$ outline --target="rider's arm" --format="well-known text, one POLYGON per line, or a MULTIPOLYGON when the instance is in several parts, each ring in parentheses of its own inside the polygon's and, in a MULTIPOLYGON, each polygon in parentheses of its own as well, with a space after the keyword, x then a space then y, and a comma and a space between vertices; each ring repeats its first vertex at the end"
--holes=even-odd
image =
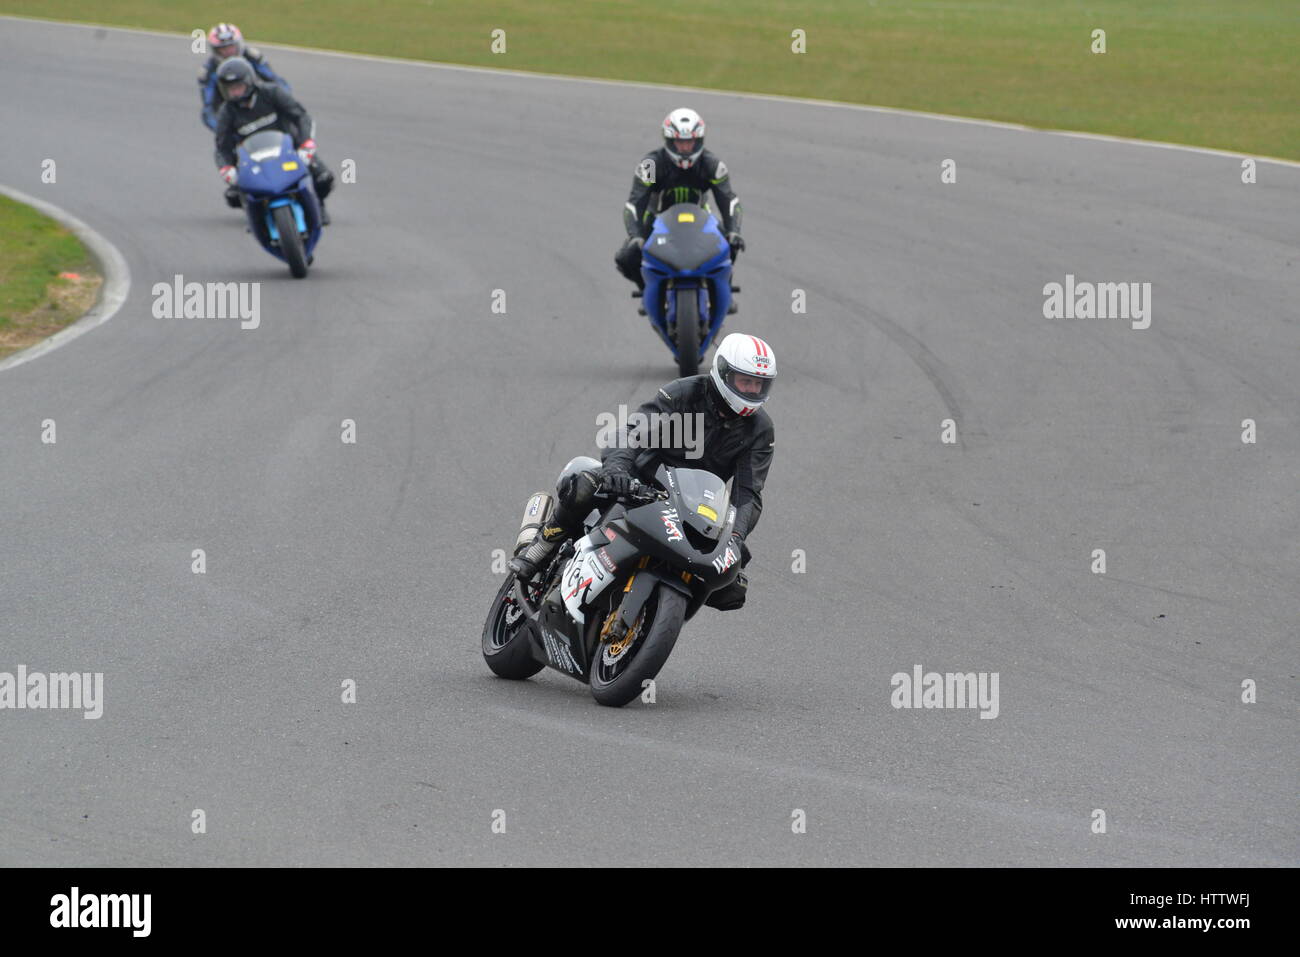
MULTIPOLYGON (((647 446, 646 437, 642 436, 639 442, 630 441, 626 430, 620 430, 617 447, 606 449, 602 455, 602 464, 607 468, 613 468, 636 475, 636 460, 639 453, 647 446)), ((650 417, 654 413, 667 413, 675 411, 681 407, 683 389, 679 384, 681 379, 663 386, 652 399, 642 404, 637 411, 648 417, 642 421, 655 422, 659 416, 650 417)))
POLYGON ((263 93, 280 114, 288 120, 288 124, 292 127, 295 147, 300 146, 305 140, 314 139, 315 133, 314 122, 301 104, 290 94, 280 87, 274 85, 263 87, 263 93))
POLYGON ((711 154, 706 152, 704 170, 718 207, 718 212, 725 233, 741 232, 742 211, 739 200, 732 189, 729 174, 726 165, 711 154))
POLYGON ((216 150, 215 155, 217 168, 236 165, 237 158, 236 153, 237 139, 232 108, 227 104, 223 104, 216 114, 215 142, 216 150))
POLYGON ((216 102, 216 72, 212 64, 207 64, 199 71, 198 82, 202 107, 202 120, 210 129, 215 130, 216 122, 216 113, 220 104, 216 102))
POLYGON ((642 236, 646 234, 646 215, 648 207, 656 189, 656 173, 657 153, 650 153, 638 163, 631 191, 623 212, 624 225, 629 237, 642 236))
POLYGON ((264 81, 279 84, 286 92, 291 92, 291 87, 287 80, 275 73, 275 72, 258 48, 248 47, 244 54, 260 78, 264 81))
POLYGON ((735 503, 737 511, 735 530, 743 537, 748 536, 756 526, 762 511, 762 500, 761 495, 773 457, 774 437, 774 428, 769 418, 763 428, 759 429, 751 445, 737 459, 733 485, 735 503))

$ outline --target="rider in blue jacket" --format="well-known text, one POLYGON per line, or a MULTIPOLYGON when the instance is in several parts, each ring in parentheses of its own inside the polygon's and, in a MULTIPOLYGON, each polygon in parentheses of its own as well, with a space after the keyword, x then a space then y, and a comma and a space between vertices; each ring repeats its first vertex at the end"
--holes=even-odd
POLYGON ((277 75, 259 50, 245 43, 240 30, 234 24, 220 23, 209 32, 207 39, 209 48, 213 52, 200 71, 198 81, 202 103, 202 120, 209 129, 215 131, 217 114, 223 102, 222 94, 217 81, 217 69, 221 62, 234 56, 241 56, 252 65, 260 80, 279 84, 287 91, 292 91, 288 81, 277 75))

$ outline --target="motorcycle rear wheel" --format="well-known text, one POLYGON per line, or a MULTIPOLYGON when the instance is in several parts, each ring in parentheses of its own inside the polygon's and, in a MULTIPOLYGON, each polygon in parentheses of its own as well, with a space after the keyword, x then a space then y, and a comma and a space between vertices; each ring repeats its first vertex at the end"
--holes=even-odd
POLYGON ((544 665, 536 660, 528 646, 527 632, 522 626, 524 618, 523 612, 513 603, 512 596, 515 580, 513 575, 507 575, 507 579, 498 591, 484 626, 482 637, 482 654, 488 666, 497 676, 511 680, 525 680, 543 669, 544 665))

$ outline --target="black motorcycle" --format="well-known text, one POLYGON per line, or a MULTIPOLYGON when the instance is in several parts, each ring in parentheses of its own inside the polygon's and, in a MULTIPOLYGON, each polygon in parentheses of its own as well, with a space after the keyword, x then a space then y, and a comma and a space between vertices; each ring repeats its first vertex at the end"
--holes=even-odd
POLYGON ((660 466, 655 478, 660 487, 633 482, 630 494, 619 499, 600 492, 599 507, 588 514, 583 537, 562 546, 547 566, 526 583, 510 575, 495 597, 482 634, 482 651, 489 668, 501 678, 524 680, 547 666, 589 685, 599 704, 620 708, 642 693, 643 683, 657 675, 669 656, 684 622, 696 613, 712 592, 733 583, 740 570, 740 556, 729 544, 735 516, 724 481, 708 471, 660 466))

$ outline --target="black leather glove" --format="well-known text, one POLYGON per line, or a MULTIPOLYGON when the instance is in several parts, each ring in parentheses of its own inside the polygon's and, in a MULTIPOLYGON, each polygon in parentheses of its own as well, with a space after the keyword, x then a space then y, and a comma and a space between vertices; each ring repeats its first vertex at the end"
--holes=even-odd
POLYGON ((615 496, 621 497, 630 494, 633 478, 628 472, 619 467, 608 467, 602 470, 602 484, 606 491, 615 496))
POLYGON ((734 262, 739 252, 744 251, 746 247, 743 237, 738 232, 732 232, 727 235, 727 239, 730 246, 730 253, 732 261, 734 262))

